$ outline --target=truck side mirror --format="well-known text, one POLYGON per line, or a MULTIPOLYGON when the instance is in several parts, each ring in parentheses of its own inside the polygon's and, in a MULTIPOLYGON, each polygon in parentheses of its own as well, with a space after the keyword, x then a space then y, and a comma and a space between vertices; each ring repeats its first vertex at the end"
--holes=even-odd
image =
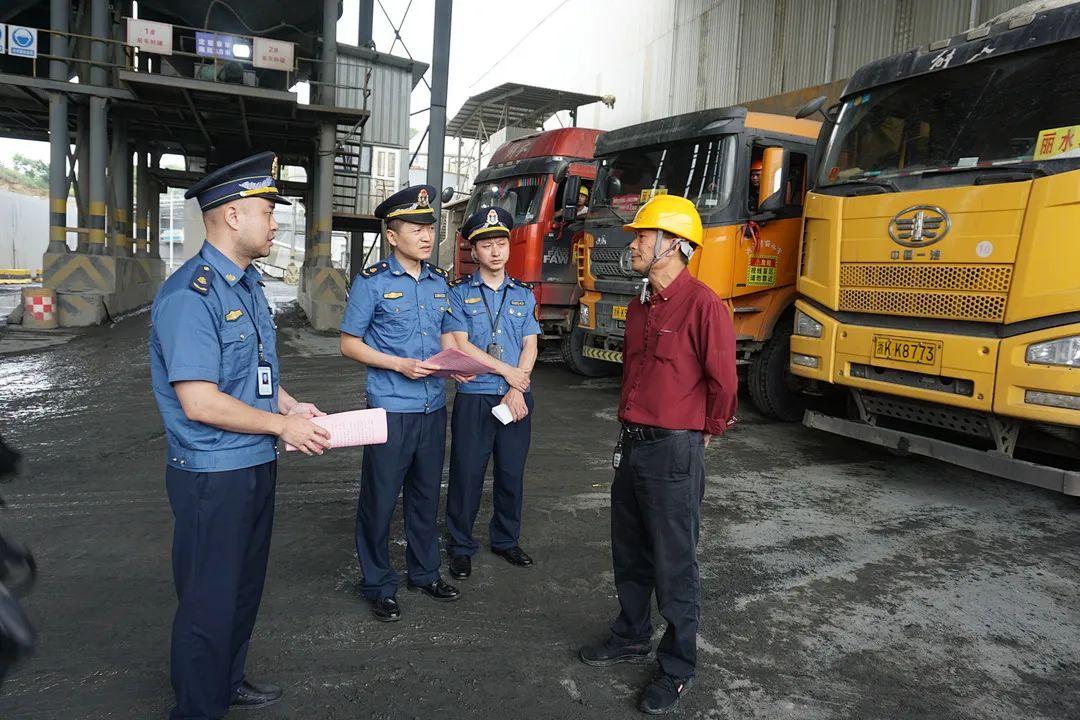
POLYGON ((609 176, 606 185, 606 193, 609 200, 617 195, 621 194, 622 190, 621 180, 618 178, 613 176, 609 176))
POLYGON ((822 110, 825 104, 828 100, 828 96, 818 96, 808 102, 795 113, 795 119, 804 119, 822 110))
POLYGON ((573 221, 576 217, 577 199, 581 185, 581 178, 574 176, 568 176, 565 181, 563 193, 561 198, 563 207, 562 218, 564 222, 568 222, 573 221))
POLYGON ((758 212, 762 213, 769 212, 775 213, 787 205, 786 190, 788 171, 788 153, 781 147, 767 147, 763 153, 761 178, 758 193, 758 212))
POLYGON ((457 192, 455 188, 451 186, 446 186, 441 194, 441 199, 444 204, 451 202, 454 196, 457 192))

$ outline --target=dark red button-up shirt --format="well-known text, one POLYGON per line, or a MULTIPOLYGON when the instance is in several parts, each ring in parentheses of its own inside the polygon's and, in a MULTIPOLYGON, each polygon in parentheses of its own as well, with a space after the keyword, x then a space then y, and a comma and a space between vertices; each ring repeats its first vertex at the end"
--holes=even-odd
POLYGON ((712 290, 684 270, 662 291, 653 293, 645 305, 636 297, 629 303, 625 331, 621 398, 619 417, 622 422, 680 430, 700 430, 709 434, 720 434, 733 423, 737 404, 737 385, 734 330, 730 312, 712 290))

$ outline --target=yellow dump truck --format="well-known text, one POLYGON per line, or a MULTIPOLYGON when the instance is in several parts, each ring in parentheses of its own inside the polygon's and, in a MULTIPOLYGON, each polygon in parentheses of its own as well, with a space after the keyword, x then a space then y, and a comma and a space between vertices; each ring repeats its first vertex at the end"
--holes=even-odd
MULTIPOLYGON (((832 413, 808 412, 803 422, 815 428, 1075 495, 1080 492, 1080 84, 1066 79, 1080 53, 1080 5, 1070 4, 1026 15, 1023 7, 962 35, 865 65, 853 75, 838 106, 830 110, 815 187, 806 199, 791 362, 792 373, 813 382, 820 392, 838 391, 847 397, 832 413)), ((811 116, 825 103, 819 100, 798 113, 811 116)))
POLYGON ((628 302, 641 291, 643 279, 630 269, 626 252, 633 235, 622 228, 648 199, 660 194, 676 194, 694 201, 704 225, 703 245, 691 260, 690 272, 724 299, 733 313, 739 362, 747 367, 746 380, 753 403, 767 416, 796 421, 803 416, 803 401, 788 372, 788 341, 791 331, 803 199, 814 167, 814 146, 821 123, 731 107, 689 113, 611 131, 597 139, 595 156, 600 164, 583 232, 574 249, 581 292, 576 327, 564 344, 564 358, 570 368, 586 376, 603 374, 622 360, 622 345, 628 302))

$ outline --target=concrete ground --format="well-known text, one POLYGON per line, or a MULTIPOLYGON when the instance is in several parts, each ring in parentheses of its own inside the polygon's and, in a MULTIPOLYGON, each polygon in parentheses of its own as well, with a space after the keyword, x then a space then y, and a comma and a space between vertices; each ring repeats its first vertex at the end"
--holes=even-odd
MULTIPOLYGON (((1080 571, 1080 505, 1076 500, 916 458, 901 458, 801 427, 764 421, 744 403, 741 424, 707 450, 708 481, 700 552, 703 593, 699 678, 677 713, 686 718, 1015 720, 1080 716, 1080 612, 1075 604, 1080 571)), ((524 571, 482 552, 459 603, 443 605, 402 591, 403 621, 388 625, 376 622, 359 596, 352 537, 360 451, 349 448, 312 459, 289 454, 281 461, 275 532, 266 594, 248 665, 251 676, 280 682, 287 693, 282 704, 249 717, 324 720, 344 718, 623 718, 635 716, 635 697, 651 667, 589 668, 575 660, 577 646, 603 638, 616 609, 608 543, 610 452, 616 432, 617 381, 576 378, 553 360, 538 367, 533 451, 530 455, 523 545, 538 563, 524 571)), ((0 693, 0 719, 163 718, 170 704, 168 637, 174 602, 169 563, 171 518, 163 485, 164 436, 150 393, 145 312, 113 326, 81 331, 67 345, 0 356, 0 432, 29 458, 27 473, 1 491, 12 507, 0 513, 0 529, 32 545, 41 564, 41 581, 25 604, 41 632, 40 653, 17 670, 0 693)), ((280 330, 283 376, 290 392, 331 412, 360 407, 362 372, 337 354, 337 338, 314 334, 283 315, 280 330)), ((395 521, 393 556, 403 568, 403 535, 395 521)))

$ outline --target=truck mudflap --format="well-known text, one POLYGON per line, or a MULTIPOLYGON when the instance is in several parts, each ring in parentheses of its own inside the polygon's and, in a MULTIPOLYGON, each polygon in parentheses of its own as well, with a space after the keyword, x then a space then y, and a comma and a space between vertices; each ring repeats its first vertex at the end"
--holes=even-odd
POLYGON ((901 452, 920 455, 1006 479, 1013 480, 1074 496, 1080 496, 1080 472, 1047 466, 1015 458, 995 450, 980 450, 914 433, 891 429, 840 418, 809 410, 804 415, 803 424, 808 427, 866 442, 901 452))

